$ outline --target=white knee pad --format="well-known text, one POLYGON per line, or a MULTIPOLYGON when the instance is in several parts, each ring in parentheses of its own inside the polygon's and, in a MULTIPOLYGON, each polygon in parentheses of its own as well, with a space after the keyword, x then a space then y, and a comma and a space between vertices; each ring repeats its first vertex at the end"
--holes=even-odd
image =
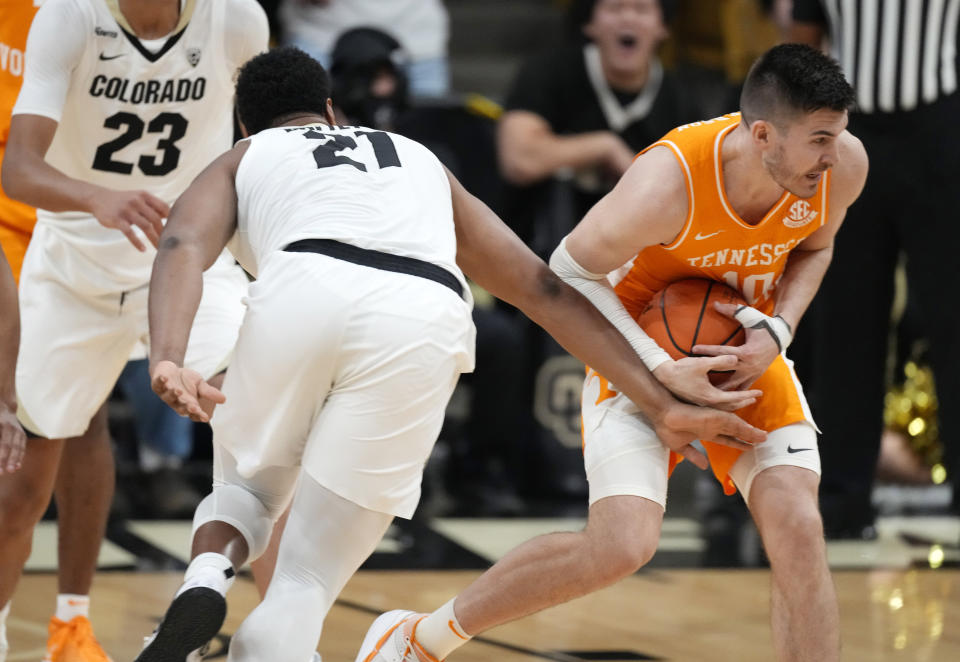
POLYGON ((237 485, 216 486, 211 493, 197 507, 193 522, 193 534, 206 523, 213 521, 223 522, 237 529, 245 540, 248 546, 250 561, 257 559, 265 550, 269 542, 274 522, 270 512, 254 494, 237 485))

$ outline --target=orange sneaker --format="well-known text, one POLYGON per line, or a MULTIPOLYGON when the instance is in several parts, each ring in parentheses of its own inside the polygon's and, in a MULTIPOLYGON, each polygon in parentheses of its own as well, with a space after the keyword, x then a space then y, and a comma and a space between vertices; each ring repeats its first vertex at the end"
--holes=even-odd
POLYGON ((83 616, 78 616, 66 622, 52 616, 49 623, 49 635, 47 643, 47 652, 42 662, 112 662, 95 638, 89 619, 83 616))

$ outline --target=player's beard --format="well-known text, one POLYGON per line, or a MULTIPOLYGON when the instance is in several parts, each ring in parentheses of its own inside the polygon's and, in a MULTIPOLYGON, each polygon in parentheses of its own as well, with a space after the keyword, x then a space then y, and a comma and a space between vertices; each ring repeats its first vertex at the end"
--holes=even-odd
POLYGON ((805 199, 814 196, 817 189, 809 190, 806 178, 806 172, 795 174, 786 164, 786 152, 784 146, 780 145, 773 149, 771 154, 763 156, 763 165, 770 176, 778 185, 797 197, 805 199))

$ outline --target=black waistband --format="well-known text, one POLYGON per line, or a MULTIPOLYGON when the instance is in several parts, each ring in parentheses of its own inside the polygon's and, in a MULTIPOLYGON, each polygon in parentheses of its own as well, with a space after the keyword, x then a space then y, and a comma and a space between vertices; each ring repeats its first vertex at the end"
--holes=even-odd
POLYGON ((356 264, 382 270, 413 275, 439 283, 453 290, 458 296, 463 297, 463 286, 455 276, 445 269, 434 264, 414 258, 394 255, 374 250, 366 249, 329 239, 305 239, 291 243, 282 250, 289 252, 308 252, 321 254, 356 264))

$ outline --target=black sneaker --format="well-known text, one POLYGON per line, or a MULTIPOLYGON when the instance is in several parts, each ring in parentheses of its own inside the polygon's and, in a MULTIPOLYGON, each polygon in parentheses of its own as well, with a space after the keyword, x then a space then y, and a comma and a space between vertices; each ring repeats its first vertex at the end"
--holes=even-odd
POLYGON ((145 647, 134 662, 191 662, 201 657, 200 651, 219 631, 225 619, 226 611, 226 600, 221 594, 209 587, 192 587, 180 595, 173 601, 153 636, 145 642, 145 647))

